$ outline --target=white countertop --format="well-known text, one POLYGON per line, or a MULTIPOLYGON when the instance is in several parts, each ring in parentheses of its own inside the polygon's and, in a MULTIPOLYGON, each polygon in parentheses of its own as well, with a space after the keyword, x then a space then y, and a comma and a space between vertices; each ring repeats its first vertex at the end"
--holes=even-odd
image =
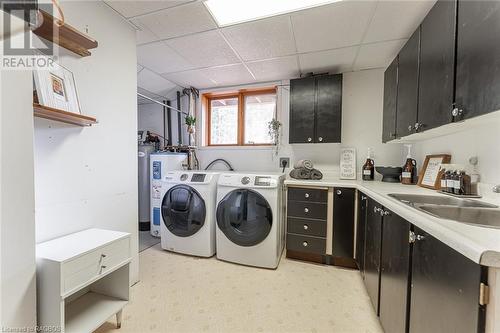
MULTIPOLYGON (((445 195, 431 190, 412 185, 403 185, 399 183, 385 183, 378 181, 342 180, 335 178, 325 178, 318 181, 289 179, 285 180, 286 185, 331 187, 343 187, 356 188, 396 214, 407 220, 414 225, 430 234, 449 246, 475 262, 490 267, 500 267, 500 229, 476 226, 450 220, 438 218, 418 210, 388 196, 389 193, 413 194, 420 194, 441 196, 445 195)), ((500 198, 484 198, 479 200, 499 205, 500 198)))

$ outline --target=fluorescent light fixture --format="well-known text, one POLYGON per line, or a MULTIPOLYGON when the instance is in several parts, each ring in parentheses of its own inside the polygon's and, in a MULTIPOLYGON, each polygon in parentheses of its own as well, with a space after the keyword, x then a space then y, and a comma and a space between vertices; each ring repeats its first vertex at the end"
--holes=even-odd
POLYGON ((207 8, 220 26, 226 26, 249 21, 282 14, 336 2, 342 0, 207 0, 203 2, 207 8))

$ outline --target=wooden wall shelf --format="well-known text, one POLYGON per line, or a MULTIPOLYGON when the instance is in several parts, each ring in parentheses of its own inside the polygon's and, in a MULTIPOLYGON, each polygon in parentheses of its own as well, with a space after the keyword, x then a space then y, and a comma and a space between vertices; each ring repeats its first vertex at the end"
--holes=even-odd
POLYGON ((34 116, 36 117, 48 119, 79 126, 91 126, 98 123, 97 119, 95 118, 70 112, 44 106, 37 103, 33 103, 34 112, 34 116))
POLYGON ((83 57, 90 56, 91 54, 90 49, 94 49, 98 46, 98 42, 89 36, 66 24, 59 26, 55 23, 57 19, 45 11, 39 10, 39 18, 41 25, 32 31, 36 34, 36 35, 61 46, 62 47, 71 51, 83 57))

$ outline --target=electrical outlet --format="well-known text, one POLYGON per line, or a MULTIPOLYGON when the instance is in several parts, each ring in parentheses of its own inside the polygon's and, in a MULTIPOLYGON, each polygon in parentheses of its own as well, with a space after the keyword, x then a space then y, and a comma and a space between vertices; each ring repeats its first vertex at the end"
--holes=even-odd
POLYGON ((281 163, 286 162, 286 166, 285 167, 289 168, 290 166, 290 158, 288 157, 280 157, 279 160, 279 167, 282 168, 283 168, 283 164, 281 163))

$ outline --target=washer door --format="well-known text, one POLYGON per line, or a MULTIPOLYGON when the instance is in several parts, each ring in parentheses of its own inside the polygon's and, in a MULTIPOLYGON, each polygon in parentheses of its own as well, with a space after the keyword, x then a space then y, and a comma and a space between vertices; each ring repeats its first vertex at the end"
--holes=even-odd
POLYGON ((219 202, 216 214, 218 227, 226 236, 230 240, 234 243, 241 246, 254 246, 264 241, 270 232, 273 221, 272 210, 266 199, 260 194, 252 190, 242 189, 238 189, 230 192, 219 202))
POLYGON ((161 211, 164 223, 170 232, 176 236, 185 237, 191 236, 201 229, 204 224, 206 215, 206 209, 204 200, 198 192, 190 186, 182 185, 176 185, 168 190, 163 198, 161 211))

